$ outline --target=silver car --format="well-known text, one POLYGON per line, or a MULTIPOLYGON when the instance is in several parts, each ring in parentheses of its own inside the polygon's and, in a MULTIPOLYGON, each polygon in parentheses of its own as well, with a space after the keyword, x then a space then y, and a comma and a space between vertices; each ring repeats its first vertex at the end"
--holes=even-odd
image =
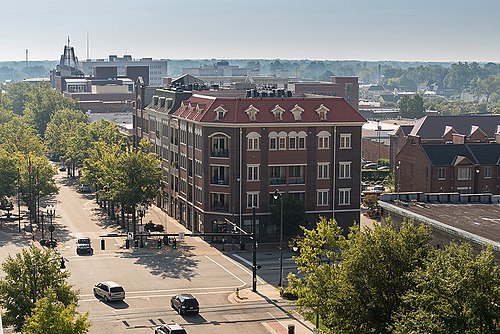
POLYGON ((103 282, 100 282, 95 285, 93 289, 94 294, 97 298, 101 298, 105 301, 121 301, 125 299, 125 292, 122 286, 115 282, 111 281, 107 281, 103 282))

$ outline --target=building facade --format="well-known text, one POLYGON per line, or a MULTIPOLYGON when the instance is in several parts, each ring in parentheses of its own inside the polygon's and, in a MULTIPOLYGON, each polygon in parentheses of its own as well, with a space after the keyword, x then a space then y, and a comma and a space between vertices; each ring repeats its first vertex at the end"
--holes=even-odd
POLYGON ((193 232, 223 232, 227 219, 250 232, 254 206, 256 212, 259 240, 276 238, 279 228, 270 219, 271 208, 277 203, 273 196, 275 191, 292 196, 304 203, 307 221, 314 224, 319 216, 334 217, 345 230, 360 219, 360 192, 361 128, 366 120, 341 97, 325 98, 231 98, 194 94, 187 99, 183 96, 176 96, 171 92, 157 90, 149 105, 136 101, 137 108, 134 122, 136 126, 136 139, 145 138, 155 144, 155 151, 161 159, 166 182, 162 198, 158 202, 166 211, 193 232))
POLYGON ((130 76, 130 73, 134 67, 138 67, 147 66, 149 69, 149 74, 145 84, 158 87, 162 86, 163 77, 167 77, 168 62, 164 59, 159 60, 150 58, 133 59, 131 55, 125 55, 122 57, 118 57, 115 55, 109 55, 108 59, 88 59, 81 62, 83 73, 87 76, 93 76, 95 67, 105 67, 116 66, 118 76, 130 76))

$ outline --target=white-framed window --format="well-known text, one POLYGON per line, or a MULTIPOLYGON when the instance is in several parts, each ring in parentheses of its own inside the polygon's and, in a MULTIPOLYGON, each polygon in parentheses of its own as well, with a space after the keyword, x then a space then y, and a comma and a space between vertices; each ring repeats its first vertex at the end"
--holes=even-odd
POLYGON ((257 137, 250 138, 252 137, 248 138, 248 150, 250 151, 255 150, 259 150, 259 138, 257 137))
POLYGON ((279 150, 286 150, 287 146, 286 148, 286 139, 288 138, 284 137, 279 137, 279 150))
POLYGON ((320 206, 327 206, 328 204, 328 194, 329 190, 321 189, 319 190, 317 190, 317 205, 320 206))
POLYGON ((342 133, 341 135, 340 133, 340 149, 351 149, 351 134, 342 133))
POLYGON ((341 205, 350 205, 351 189, 352 188, 339 188, 339 195, 338 204, 341 205))
POLYGON ((251 208, 255 207, 258 208, 259 206, 259 192, 247 192, 247 208, 251 208))
POLYGON ((253 151, 258 150, 259 150, 260 146, 260 139, 261 135, 259 133, 255 132, 251 132, 246 136, 247 138, 247 150, 253 151))
POLYGON ((471 180, 471 168, 469 167, 458 167, 458 175, 457 179, 460 180, 471 180))
POLYGON ((247 165, 247 180, 250 181, 259 181, 259 165, 247 165))
POLYGON ((214 109, 214 111, 216 114, 215 120, 221 121, 223 120, 225 115, 227 112, 228 111, 221 106, 218 106, 218 107, 214 109))
POLYGON ((484 178, 492 178, 492 167, 490 166, 485 166, 484 169, 484 178))
POLYGON ((322 131, 317 135, 318 137, 318 149, 328 149, 329 147, 330 137, 330 133, 326 131, 322 131))
POLYGON ((200 160, 196 160, 195 158, 195 175, 200 176, 202 176, 203 172, 202 166, 202 162, 200 160))
POLYGON ((339 162, 339 179, 346 179, 351 178, 351 162, 339 162))
POLYGON ((298 149, 301 150, 305 150, 306 148, 306 137, 299 137, 298 140, 298 149))
POLYGON ((269 140, 269 150, 277 150, 277 137, 270 137, 269 140))
POLYGON ((445 180, 446 178, 446 168, 442 167, 441 167, 439 168, 438 169, 438 180, 445 180))
POLYGON ((202 197, 203 191, 202 193, 202 188, 198 186, 196 186, 195 189, 195 201, 199 203, 203 202, 202 201, 202 197))
POLYGON ((318 179, 328 179, 329 177, 329 163, 318 163, 318 179))

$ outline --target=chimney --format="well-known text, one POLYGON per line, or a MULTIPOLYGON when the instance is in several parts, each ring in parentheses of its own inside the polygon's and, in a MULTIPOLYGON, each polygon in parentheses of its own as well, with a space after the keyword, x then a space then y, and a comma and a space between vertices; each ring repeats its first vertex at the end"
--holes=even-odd
POLYGON ((466 136, 458 133, 453 133, 452 136, 452 140, 453 144, 465 144, 466 140, 466 136))

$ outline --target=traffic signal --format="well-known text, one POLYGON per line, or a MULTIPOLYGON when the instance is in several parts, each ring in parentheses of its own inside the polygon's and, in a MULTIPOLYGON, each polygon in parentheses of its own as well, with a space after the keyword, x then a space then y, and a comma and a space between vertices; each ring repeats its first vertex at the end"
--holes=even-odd
POLYGON ((127 238, 125 241, 125 248, 128 249, 130 248, 130 243, 129 245, 130 242, 127 238))
POLYGON ((177 247, 177 243, 176 239, 173 239, 172 246, 173 249, 176 249, 177 247))
POLYGON ((169 245, 169 237, 165 235, 163 238, 163 241, 164 245, 169 245))
POLYGON ((105 240, 103 239, 102 238, 100 242, 101 250, 105 250, 105 240))
POLYGON ((159 238, 157 241, 157 248, 160 249, 161 249, 162 243, 161 239, 159 238))
POLYGON ((137 249, 139 248, 139 240, 134 240, 134 248, 137 249))

